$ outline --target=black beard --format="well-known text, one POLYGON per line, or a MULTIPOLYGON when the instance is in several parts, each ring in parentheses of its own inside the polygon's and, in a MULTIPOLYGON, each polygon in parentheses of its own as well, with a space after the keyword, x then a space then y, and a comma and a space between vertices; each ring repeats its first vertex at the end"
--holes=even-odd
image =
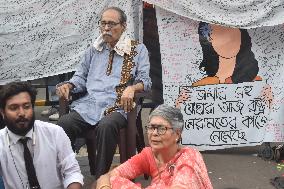
POLYGON ((23 118, 19 118, 19 119, 15 121, 8 120, 6 117, 5 115, 3 119, 8 129, 12 132, 17 135, 24 136, 33 128, 35 120, 35 115, 33 111, 33 115, 31 119, 32 120, 30 120, 23 118), (16 125, 17 121, 18 121, 21 120, 28 121, 29 123, 28 122, 28 127, 24 128, 18 128, 16 125))

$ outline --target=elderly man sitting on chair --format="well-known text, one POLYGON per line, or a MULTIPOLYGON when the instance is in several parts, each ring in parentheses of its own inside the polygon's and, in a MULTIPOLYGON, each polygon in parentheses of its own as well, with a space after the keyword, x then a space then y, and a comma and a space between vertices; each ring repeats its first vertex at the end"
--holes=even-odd
POLYGON ((63 116, 58 120, 58 124, 64 129, 73 144, 77 136, 93 128, 96 130, 97 153, 96 164, 96 180, 102 175, 109 171, 118 141, 119 130, 127 125, 126 115, 133 107, 133 100, 135 92, 148 91, 151 87, 151 81, 149 75, 149 70, 150 66, 148 52, 145 45, 139 43, 126 37, 124 33, 126 29, 126 15, 122 10, 116 7, 110 7, 103 11, 99 23, 101 34, 90 48, 87 49, 79 66, 73 77, 67 82, 58 84, 57 89, 57 94, 68 101, 69 93, 86 92, 86 95, 77 100, 72 103, 73 109, 70 113, 63 116))

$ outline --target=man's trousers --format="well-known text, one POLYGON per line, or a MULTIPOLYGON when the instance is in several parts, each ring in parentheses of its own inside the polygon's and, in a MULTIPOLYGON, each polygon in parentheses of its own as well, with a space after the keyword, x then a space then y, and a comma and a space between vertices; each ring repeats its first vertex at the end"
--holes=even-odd
POLYGON ((104 117, 95 125, 91 125, 84 120, 76 111, 72 111, 68 114, 63 115, 59 120, 57 124, 62 127, 70 139, 74 151, 74 144, 77 137, 82 136, 91 129, 95 129, 96 137, 96 148, 97 152, 96 159, 96 180, 102 175, 108 172, 112 163, 113 158, 118 142, 119 133, 121 128, 127 126, 127 121, 124 116, 117 112, 114 112, 104 117))

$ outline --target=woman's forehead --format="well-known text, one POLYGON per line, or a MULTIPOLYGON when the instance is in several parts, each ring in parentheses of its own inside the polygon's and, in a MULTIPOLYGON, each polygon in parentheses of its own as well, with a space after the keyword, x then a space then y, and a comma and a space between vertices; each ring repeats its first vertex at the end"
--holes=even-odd
POLYGON ((161 116, 152 116, 150 120, 150 123, 160 124, 158 123, 170 124, 166 119, 161 116))
POLYGON ((217 25, 212 24, 210 25, 211 29, 211 37, 215 35, 219 35, 222 36, 230 34, 232 36, 240 35, 240 30, 237 28, 228 27, 217 25))

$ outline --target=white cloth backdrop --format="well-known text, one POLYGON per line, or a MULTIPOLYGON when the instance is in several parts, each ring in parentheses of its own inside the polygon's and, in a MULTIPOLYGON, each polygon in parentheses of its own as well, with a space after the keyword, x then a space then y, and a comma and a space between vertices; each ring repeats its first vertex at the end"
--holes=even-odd
MULTIPOLYGON (((271 142, 275 141, 284 142, 284 54, 284 25, 280 25, 269 27, 260 27, 252 29, 248 29, 252 44, 252 50, 258 63, 259 69, 258 75, 262 77, 262 81, 248 82, 237 84, 229 84, 209 85, 192 88, 192 83, 204 77, 204 73, 198 68, 203 58, 203 53, 199 41, 198 28, 199 22, 176 14, 179 9, 172 11, 168 11, 162 8, 156 6, 160 45, 163 71, 164 97, 165 103, 174 104, 182 88, 187 88, 192 91, 191 98, 182 104, 181 108, 185 118, 185 128, 182 137, 182 144, 196 146, 201 150, 216 149, 239 146, 248 146, 260 144, 265 141, 271 142), (273 102, 271 107, 262 100, 257 100, 267 86, 270 87, 273 94, 273 102)), ((273 25, 280 22, 275 16, 275 20, 272 19, 270 24, 263 21, 260 26, 264 24, 273 25)), ((155 1, 161 6, 168 7, 167 1, 155 1)), ((195 8, 203 11, 203 5, 202 8, 195 8)))
POLYGON ((23 0, 19 1, 9 0, 0 0, 0 85, 15 80, 30 80, 59 74, 74 71, 82 54, 99 34, 98 22, 100 13, 105 7, 112 6, 117 6, 123 9, 127 13, 128 19, 128 32, 130 36, 136 39, 141 38, 140 32, 142 27, 142 2, 138 0, 23 0))
POLYGON ((225 25, 230 26, 246 28, 253 28, 263 26, 271 26, 278 25, 284 23, 284 0, 145 0, 146 2, 151 3, 164 9, 176 14, 198 21, 203 21, 209 23, 213 23, 225 25))

